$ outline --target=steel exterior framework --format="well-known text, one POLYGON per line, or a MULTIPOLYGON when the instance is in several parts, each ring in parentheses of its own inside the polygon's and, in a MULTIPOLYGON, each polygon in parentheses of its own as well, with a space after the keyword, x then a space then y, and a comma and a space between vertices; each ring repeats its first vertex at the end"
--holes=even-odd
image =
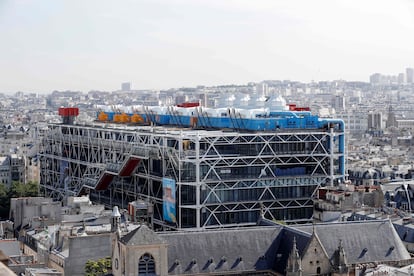
POLYGON ((338 144, 338 136, 343 138, 344 132, 333 128, 311 129, 279 130, 275 132, 250 132, 201 130, 154 126, 96 125, 89 126, 52 124, 42 144, 41 157, 41 189, 45 196, 49 196, 59 200, 68 195, 77 195, 89 193, 93 200, 110 206, 117 205, 125 209, 129 201, 143 198, 154 205, 153 222, 156 228, 204 228, 255 224, 260 214, 271 219, 294 222, 311 220, 314 194, 319 186, 334 185, 345 178, 340 160, 344 158, 344 151, 338 144), (172 224, 163 220, 163 209, 162 180, 164 176, 176 180, 176 197, 177 223, 172 224))

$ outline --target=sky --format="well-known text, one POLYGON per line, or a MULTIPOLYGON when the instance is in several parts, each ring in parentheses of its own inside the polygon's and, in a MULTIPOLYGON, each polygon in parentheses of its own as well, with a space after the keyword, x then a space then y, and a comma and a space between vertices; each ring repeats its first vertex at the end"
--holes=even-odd
POLYGON ((81 91, 100 90, 111 91, 119 89, 122 82, 131 82, 132 89, 163 89, 201 85, 242 84, 272 79, 286 79, 306 82, 337 79, 367 81, 371 73, 396 74, 405 71, 405 67, 414 67, 414 1, 410 0, 207 0, 75 0, 68 1, 47 0, 0 0, 0 92, 11 93, 18 91, 48 93, 54 90, 72 90, 81 91))

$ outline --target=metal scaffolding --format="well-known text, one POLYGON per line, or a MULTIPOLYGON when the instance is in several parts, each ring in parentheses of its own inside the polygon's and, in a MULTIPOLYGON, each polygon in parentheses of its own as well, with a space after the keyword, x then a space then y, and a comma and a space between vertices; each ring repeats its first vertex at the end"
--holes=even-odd
POLYGON ((126 209, 128 202, 142 199, 152 204, 154 211, 152 220, 155 228, 194 228, 198 229, 218 227, 251 225, 256 223, 260 215, 270 219, 292 222, 310 221, 312 217, 313 199, 318 186, 333 185, 344 178, 344 152, 339 142, 344 135, 343 130, 331 127, 318 129, 297 129, 255 132, 242 132, 234 130, 202 130, 155 126, 131 126, 111 124, 99 124, 87 126, 76 125, 52 124, 42 144, 41 159, 41 190, 44 194, 58 200, 70 195, 78 195, 89 193, 92 200, 110 206, 116 205, 126 209), (174 179, 176 186, 176 223, 170 223, 163 218, 163 192, 162 183, 164 178, 174 179))

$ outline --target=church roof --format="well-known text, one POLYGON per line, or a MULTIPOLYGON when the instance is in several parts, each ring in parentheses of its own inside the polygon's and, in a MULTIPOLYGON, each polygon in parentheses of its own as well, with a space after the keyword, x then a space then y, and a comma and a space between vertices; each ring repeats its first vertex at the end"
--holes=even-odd
POLYGON ((161 244, 166 242, 160 237, 160 236, 150 229, 145 225, 141 225, 141 226, 130 232, 126 235, 121 238, 120 240, 123 244, 133 246, 140 245, 144 245, 161 244))
POLYGON ((283 228, 282 226, 235 229, 194 232, 178 232, 164 233, 160 235, 168 244, 168 267, 170 275, 179 274, 190 274, 212 272, 220 273, 226 271, 231 272, 268 270, 273 268, 277 250, 280 242, 280 234, 283 228))
MULTIPOLYGON (((410 259, 410 256, 404 245, 400 239, 392 224, 389 220, 372 220, 374 221, 351 222, 320 224, 313 225, 319 238, 329 257, 333 256, 338 247, 340 238, 342 240, 342 244, 345 251, 348 264, 353 264, 380 261, 396 261, 410 259)), ((312 225, 298 225, 294 228, 310 233, 314 230, 312 225)))
POLYGON ((168 274, 172 275, 216 273, 214 274, 240 273, 244 271, 276 271, 283 274, 287 265, 289 255, 292 250, 293 241, 296 240, 296 244, 300 257, 304 254, 312 237, 317 237, 327 256, 333 261, 341 239, 341 244, 347 264, 405 260, 410 258, 409 254, 389 219, 368 221, 329 223, 284 226, 278 224, 271 226, 269 221, 267 226, 233 229, 221 229, 201 231, 160 232, 156 233, 143 225, 121 238, 121 242, 127 245, 141 245, 168 244, 168 274))
POLYGON ((280 241, 279 245, 277 249, 276 257, 273 269, 281 274, 285 274, 285 269, 288 264, 288 258, 293 246, 293 241, 296 240, 296 246, 301 257, 303 256, 305 248, 306 248, 311 238, 311 234, 300 230, 289 227, 285 227, 279 236, 280 241))
POLYGON ((403 242, 414 243, 414 229, 411 224, 407 224, 407 225, 402 224, 394 223, 394 227, 399 235, 399 236, 403 242))

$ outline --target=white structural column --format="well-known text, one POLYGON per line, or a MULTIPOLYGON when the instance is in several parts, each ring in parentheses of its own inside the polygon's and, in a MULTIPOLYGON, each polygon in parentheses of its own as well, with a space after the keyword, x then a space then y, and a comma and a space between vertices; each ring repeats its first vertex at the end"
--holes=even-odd
POLYGON ((200 200, 201 202, 200 190, 203 183, 201 183, 200 178, 200 139, 199 135, 196 136, 195 145, 196 161, 195 165, 196 169, 196 216, 196 228, 200 230, 201 224, 201 207, 200 200))

